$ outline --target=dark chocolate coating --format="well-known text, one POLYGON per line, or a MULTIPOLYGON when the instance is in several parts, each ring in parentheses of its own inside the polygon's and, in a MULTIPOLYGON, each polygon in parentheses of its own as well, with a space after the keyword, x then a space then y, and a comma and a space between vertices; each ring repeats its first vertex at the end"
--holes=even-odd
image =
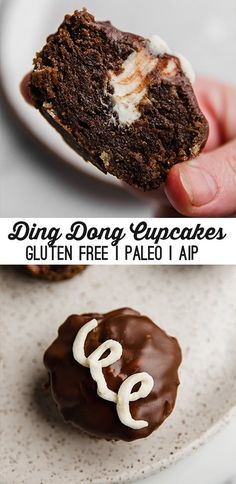
POLYGON ((159 56, 157 65, 143 82, 147 88, 147 94, 138 106, 141 116, 130 125, 121 125, 117 114, 113 109, 113 89, 109 81, 109 71, 120 73, 124 62, 130 54, 146 48, 146 39, 136 35, 119 31, 108 22, 96 22, 93 16, 84 10, 67 16, 57 32, 49 37, 46 44, 34 61, 34 70, 32 74, 29 87, 34 104, 63 137, 65 141, 87 161, 91 162, 105 173, 109 173, 130 184, 143 190, 151 190, 157 188, 165 180, 169 170, 174 164, 188 160, 198 155, 205 144, 208 136, 208 124, 199 107, 190 82, 182 70, 180 62, 176 57, 166 54, 159 56), (176 73, 173 77, 163 75, 170 60, 174 60, 176 67, 176 73))
POLYGON ((52 394, 65 420, 71 423, 80 429, 92 435, 109 439, 118 439, 128 441, 146 437, 159 427, 172 411, 175 403, 177 390, 179 384, 178 373, 178 368, 181 362, 181 351, 176 339, 169 336, 148 318, 129 308, 123 308, 104 314, 97 314, 71 315, 59 329, 59 336, 47 350, 44 357, 44 363, 49 372, 52 394), (77 363, 72 354, 72 346, 79 329, 87 322, 95 317, 99 323, 98 327, 88 334, 85 345, 85 351, 86 357, 107 339, 113 339, 121 343, 123 350, 120 360, 108 367, 102 369, 109 389, 117 392, 122 382, 129 376, 138 372, 147 372, 154 378, 154 386, 151 392, 147 397, 130 403, 131 416, 135 419, 145 419, 150 425, 137 431, 122 424, 118 417, 115 404, 100 398, 97 394, 97 386, 88 369, 77 363))
POLYGON ((86 269, 86 266, 82 265, 26 265, 23 270, 32 277, 37 278, 43 279, 54 282, 58 282, 64 280, 69 279, 73 277, 86 269))

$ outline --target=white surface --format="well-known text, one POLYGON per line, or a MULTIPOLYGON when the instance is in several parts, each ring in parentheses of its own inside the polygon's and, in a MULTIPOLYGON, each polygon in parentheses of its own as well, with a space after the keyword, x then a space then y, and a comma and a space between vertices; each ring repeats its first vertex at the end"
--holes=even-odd
POLYGON ((183 484, 236 484, 236 463, 235 459, 236 439, 236 418, 233 418, 230 424, 223 430, 212 438, 203 446, 186 459, 178 463, 157 476, 157 475, 138 481, 138 484, 174 484, 178 483, 183 484))
MULTIPOLYGON (((129 267, 103 268, 90 267, 80 276, 61 284, 50 284, 23 277, 6 268, 0 270, 1 300, 1 340, 4 374, 4 392, 1 396, 1 404, 4 410, 4 417, 2 421, 3 461, 1 465, 4 484, 42 482, 46 484, 53 482, 66 484, 87 482, 88 478, 94 483, 116 482, 141 477, 159 468, 163 469, 188 454, 199 445, 205 442, 210 434, 223 426, 235 408, 236 396, 236 328, 235 324, 236 306, 235 295, 236 271, 234 267, 213 267, 181 268, 153 267, 133 268, 129 267), (43 388, 46 375, 42 363, 43 352, 55 337, 59 325, 69 314, 74 312, 105 311, 127 304, 149 315, 171 334, 177 336, 183 349, 183 362, 180 373, 181 382, 175 410, 159 430, 146 439, 130 443, 119 442, 111 443, 86 437, 68 425, 64 425, 54 406, 51 398, 43 388), (107 291, 107 281, 109 281, 109 298, 107 291)), ((178 465, 186 475, 188 459, 183 470, 184 461, 178 465)), ((157 483, 169 475, 164 473, 157 476, 157 483)), ((209 450, 209 464, 212 458, 209 450)))
MULTIPOLYGON (((18 87, 23 75, 30 70, 35 52, 41 48, 49 32, 55 31, 64 14, 85 5, 100 19, 110 19, 121 29, 139 33, 147 37, 156 33, 165 38, 175 51, 183 53, 191 62, 195 71, 235 83, 236 73, 235 53, 236 49, 236 7, 235 0, 198 0, 194 2, 186 1, 165 0, 160 6, 158 0, 95 0, 59 0, 36 0, 32 9, 32 0, 4 0, 5 10, 1 14, 1 73, 7 93, 21 117, 33 128, 39 130, 56 151, 65 150, 67 156, 81 168, 99 176, 99 172, 83 162, 62 142, 60 138, 39 114, 21 99, 18 87), (15 55, 15 42, 17 33, 17 55, 15 55), (12 13, 11 22, 7 22, 7 16, 12 13)), ((72 188, 60 166, 57 167, 55 157, 53 168, 51 157, 32 143, 27 143, 27 138, 14 132, 12 119, 6 128, 6 136, 10 138, 8 143, 4 141, 1 170, 1 194, 2 200, 1 215, 55 216, 80 214, 86 216, 99 214, 103 216, 114 215, 150 215, 150 209, 144 204, 136 202, 131 196, 120 190, 116 200, 117 189, 109 189, 97 184, 80 174, 71 176, 74 180, 72 188), (34 194, 34 205, 27 202, 34 194)), ((105 176, 101 175, 103 180, 108 180, 105 176)))

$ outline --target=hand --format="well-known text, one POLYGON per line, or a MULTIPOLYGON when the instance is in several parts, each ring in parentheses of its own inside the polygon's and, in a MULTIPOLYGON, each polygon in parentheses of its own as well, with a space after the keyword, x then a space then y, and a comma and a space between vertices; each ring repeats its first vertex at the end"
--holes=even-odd
POLYGON ((200 106, 208 120, 210 128, 210 135, 205 150, 199 157, 188 162, 175 165, 170 171, 165 186, 165 192, 170 202, 175 209, 183 215, 195 217, 205 217, 228 216, 236 214, 236 88, 224 85, 218 82, 205 79, 198 80, 194 87, 200 106))

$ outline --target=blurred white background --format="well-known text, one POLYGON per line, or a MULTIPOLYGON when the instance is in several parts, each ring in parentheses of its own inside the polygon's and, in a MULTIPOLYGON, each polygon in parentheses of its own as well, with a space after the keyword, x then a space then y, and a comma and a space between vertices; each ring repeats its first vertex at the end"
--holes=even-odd
POLYGON ((0 193, 0 216, 149 216, 153 211, 146 201, 139 199, 115 182, 113 177, 100 175, 98 170, 86 164, 66 146, 59 136, 34 109, 27 105, 21 97, 18 88, 23 75, 31 69, 33 56, 43 45, 47 35, 55 30, 63 18, 64 14, 85 6, 99 19, 110 19, 115 25, 124 30, 136 32, 146 36, 156 33, 163 37, 174 50, 187 56, 198 73, 234 83, 236 79, 236 0, 161 0, 59 0, 2 0, 0 25, 1 39, 1 83, 4 95, 7 101, 4 105, 1 122, 0 193), (29 129, 51 149, 50 153, 29 136, 29 129), (58 161, 58 154, 73 165, 58 161))

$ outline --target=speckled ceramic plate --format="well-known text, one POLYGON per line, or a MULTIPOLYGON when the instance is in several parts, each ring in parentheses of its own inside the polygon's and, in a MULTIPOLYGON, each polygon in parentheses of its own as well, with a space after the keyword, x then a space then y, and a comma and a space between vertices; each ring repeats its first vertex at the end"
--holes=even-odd
POLYGON ((112 483, 132 481, 163 469, 184 456, 206 440, 207 436, 226 421, 236 408, 236 267, 170 267, 89 267, 84 273, 67 282, 53 284, 29 279, 12 269, 0 268, 0 304, 1 312, 0 336, 3 367, 3 378, 1 386, 2 430, 2 442, 1 484, 47 484, 112 483), (180 374, 181 382, 175 410, 158 431, 149 438, 132 443, 112 442, 90 438, 63 422, 48 392, 44 386, 48 378, 42 362, 44 351, 55 337, 59 326, 70 313, 94 311, 106 311, 127 305, 147 314, 169 333, 177 337, 183 349, 183 361, 180 374))
POLYGON ((16 114, 22 122, 35 137, 65 162, 71 164, 87 174, 100 179, 105 182, 115 184, 119 183, 116 178, 109 175, 106 176, 89 163, 85 163, 61 138, 57 133, 39 114, 35 109, 25 103, 19 91, 19 85, 24 75, 32 69, 32 62, 35 52, 41 49, 48 34, 55 31, 66 13, 86 7, 100 20, 109 19, 122 30, 137 32, 145 36, 149 36, 156 33, 164 37, 173 48, 189 57, 196 71, 235 82, 236 68, 232 61, 235 57, 236 34, 235 23, 236 14, 235 7, 235 0, 228 0, 224 3, 220 0, 214 0, 214 10, 211 1, 201 0, 194 2, 187 0, 166 0, 162 2, 160 11, 160 6, 157 0, 59 0, 0 0, 2 4, 0 32, 1 40, 1 81, 4 91, 16 114))

